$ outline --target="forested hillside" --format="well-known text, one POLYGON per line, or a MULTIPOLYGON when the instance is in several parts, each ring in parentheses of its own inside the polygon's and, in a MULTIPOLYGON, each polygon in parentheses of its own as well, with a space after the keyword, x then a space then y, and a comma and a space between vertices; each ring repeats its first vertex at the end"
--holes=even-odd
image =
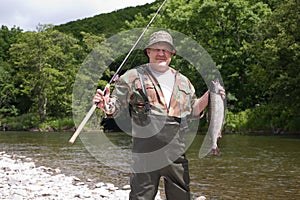
POLYGON ((55 29, 65 33, 69 33, 73 35, 77 38, 82 38, 80 32, 86 32, 91 33, 96 35, 103 34, 108 37, 118 32, 127 28, 125 21, 133 21, 137 13, 141 13, 144 17, 149 15, 154 12, 156 7, 151 6, 154 4, 145 4, 145 5, 134 7, 130 7, 112 12, 110 13, 97 15, 93 17, 75 21, 70 22, 55 27, 55 29))
MULTIPOLYGON (((225 129, 228 132, 262 131, 276 133, 291 133, 300 132, 300 90, 298 84, 300 80, 300 2, 296 0, 173 0, 166 3, 161 13, 151 26, 175 30, 184 34, 201 44, 212 57, 221 73, 227 93, 227 115, 225 129)), ((0 110, 0 126, 8 130, 28 130, 37 129, 42 131, 67 129, 74 127, 72 116, 72 98, 73 86, 77 72, 83 61, 92 50, 111 36, 123 30, 128 30, 138 27, 145 27, 162 1, 133 8, 128 8, 56 26, 48 25, 40 25, 35 32, 25 32, 16 27, 10 29, 3 25, 0 30, 0 91, 1 95, 0 110)), ((208 89, 194 67, 181 58, 177 57, 171 62, 173 66, 189 77, 196 89, 199 96, 208 89)), ((112 63, 97 84, 99 88, 103 88, 123 58, 112 63)), ((143 60, 144 56, 140 52, 131 57, 125 68, 132 67, 133 60, 143 60)), ((204 129, 208 123, 204 120, 200 123, 204 129)), ((104 45, 103 52, 109 52, 104 45)))

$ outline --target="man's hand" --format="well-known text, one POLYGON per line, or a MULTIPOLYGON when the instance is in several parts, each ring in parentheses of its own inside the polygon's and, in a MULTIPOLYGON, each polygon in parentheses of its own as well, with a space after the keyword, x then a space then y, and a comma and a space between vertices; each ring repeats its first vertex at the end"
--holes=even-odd
POLYGON ((219 93, 221 96, 224 101, 226 97, 226 93, 225 90, 221 85, 219 88, 219 93))
POLYGON ((110 86, 109 84, 105 86, 105 88, 104 93, 102 90, 98 89, 97 90, 95 95, 93 99, 93 102, 98 106, 96 107, 100 108, 105 111, 105 107, 108 103, 109 105, 110 99, 110 86))

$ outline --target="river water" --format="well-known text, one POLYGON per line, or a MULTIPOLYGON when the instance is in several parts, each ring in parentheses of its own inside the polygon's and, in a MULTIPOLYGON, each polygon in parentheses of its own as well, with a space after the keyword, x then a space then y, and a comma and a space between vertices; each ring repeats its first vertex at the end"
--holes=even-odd
MULTIPOLYGON (((236 135, 225 135, 219 141, 219 145, 222 153, 220 157, 210 156, 200 160, 198 156, 199 151, 204 135, 197 135, 187 152, 187 156, 189 160, 192 193, 196 196, 203 195, 208 199, 296 199, 300 199, 300 136, 247 135, 234 134, 236 135)), ((9 154, 15 154, 32 158, 37 165, 41 165, 53 168, 59 168, 64 174, 77 176, 84 181, 91 179, 93 183, 101 182, 110 182, 120 187, 129 184, 129 173, 120 171, 107 166, 93 157, 79 138, 72 146, 67 142, 73 133, 48 133, 26 132, 0 132, 0 151, 4 151, 9 154)), ((109 137, 116 143, 124 148, 130 148, 130 138, 117 133, 111 133, 109 137)), ((106 154, 107 157, 113 156, 114 150, 110 154, 106 154)))

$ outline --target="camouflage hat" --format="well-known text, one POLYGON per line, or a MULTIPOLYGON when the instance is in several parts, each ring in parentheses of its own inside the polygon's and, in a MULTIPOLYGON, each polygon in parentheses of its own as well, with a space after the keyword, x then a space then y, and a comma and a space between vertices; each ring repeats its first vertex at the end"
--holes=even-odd
POLYGON ((145 50, 154 44, 160 42, 165 42, 169 44, 173 49, 175 52, 175 48, 174 46, 172 37, 168 32, 164 31, 160 31, 152 33, 148 42, 148 44, 145 48, 144 50, 145 50))

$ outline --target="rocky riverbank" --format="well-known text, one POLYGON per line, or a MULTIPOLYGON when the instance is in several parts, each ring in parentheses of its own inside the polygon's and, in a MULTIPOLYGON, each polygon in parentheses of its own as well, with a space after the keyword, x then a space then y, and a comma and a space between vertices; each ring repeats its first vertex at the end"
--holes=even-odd
MULTIPOLYGON (((72 176, 67 176, 61 173, 60 169, 54 169, 43 166, 36 166, 32 159, 21 156, 13 155, 9 155, 5 152, 0 152, 0 199, 5 200, 33 200, 37 199, 48 200, 56 200, 89 199, 117 200, 127 200, 129 196, 130 188, 129 184, 121 188, 116 187, 111 183, 106 183, 100 182, 92 185, 81 181, 79 178, 72 176)), ((159 193, 155 200, 161 200, 159 193)))

